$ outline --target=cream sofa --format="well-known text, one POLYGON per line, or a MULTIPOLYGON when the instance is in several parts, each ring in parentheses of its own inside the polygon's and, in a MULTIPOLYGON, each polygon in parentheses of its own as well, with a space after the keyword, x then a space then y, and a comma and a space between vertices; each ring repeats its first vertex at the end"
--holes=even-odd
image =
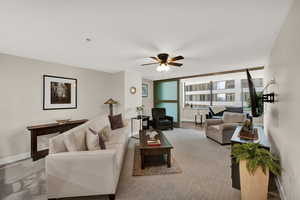
POLYGON ((106 143, 106 150, 86 151, 68 152, 64 144, 64 135, 73 133, 74 132, 86 131, 89 127, 95 130, 101 130, 104 126, 109 126, 109 122, 107 116, 102 116, 89 121, 82 125, 50 139, 49 144, 49 154, 46 158, 46 169, 47 189, 48 199, 83 196, 108 195, 110 199, 114 199, 123 161, 127 147, 130 130, 128 126, 116 130, 110 131, 110 135, 109 139, 106 143))
POLYGON ((207 137, 221 144, 229 144, 231 143, 231 139, 236 128, 238 126, 243 124, 247 118, 246 114, 241 113, 225 112, 224 111, 223 117, 220 119, 206 119, 206 121, 205 132, 207 137))

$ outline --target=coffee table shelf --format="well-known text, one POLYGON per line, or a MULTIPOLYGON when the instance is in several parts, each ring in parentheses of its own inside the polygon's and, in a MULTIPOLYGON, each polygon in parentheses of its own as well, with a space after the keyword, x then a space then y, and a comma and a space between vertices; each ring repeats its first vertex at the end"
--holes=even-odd
POLYGON ((164 158, 165 156, 167 157, 166 162, 166 163, 169 169, 171 166, 171 149, 173 149, 173 147, 164 134, 164 133, 159 130, 155 130, 158 134, 161 144, 158 146, 150 146, 147 144, 147 140, 148 140, 146 133, 148 132, 145 130, 141 130, 139 134, 140 136, 140 147, 139 145, 141 156, 141 168, 143 169, 145 168, 146 160, 150 158, 151 157, 160 157, 164 158))

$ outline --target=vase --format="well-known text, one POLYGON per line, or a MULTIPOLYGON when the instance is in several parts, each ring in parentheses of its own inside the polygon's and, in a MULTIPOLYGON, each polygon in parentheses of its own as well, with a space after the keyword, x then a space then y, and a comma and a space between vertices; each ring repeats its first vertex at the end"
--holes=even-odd
POLYGON ((248 170, 246 166, 246 160, 242 160, 239 164, 240 174, 241 198, 243 200, 267 200, 268 187, 269 177, 269 169, 266 169, 266 174, 263 172, 262 167, 258 167, 252 175, 248 170))

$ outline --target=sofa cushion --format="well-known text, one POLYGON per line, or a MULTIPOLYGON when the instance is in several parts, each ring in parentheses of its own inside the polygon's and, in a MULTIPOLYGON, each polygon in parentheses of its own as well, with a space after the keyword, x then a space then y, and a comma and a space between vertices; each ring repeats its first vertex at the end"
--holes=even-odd
POLYGON ((245 115, 241 113, 225 112, 224 111, 223 118, 223 122, 226 123, 240 123, 244 122, 244 121, 246 117, 245 115))
POLYGON ((114 130, 120 128, 124 127, 123 126, 123 124, 122 115, 120 114, 112 116, 110 114, 109 118, 111 126, 111 129, 114 130))
POLYGON ((79 145, 77 145, 76 138, 74 134, 73 133, 69 133, 71 134, 64 135, 64 143, 66 147, 69 152, 80 151, 79 149, 79 145))
POLYGON ((86 125, 90 128, 91 128, 96 131, 99 132, 105 127, 108 126, 110 130, 110 123, 108 118, 106 117, 108 116, 101 116, 99 117, 98 117, 94 119, 89 123, 86 125))
POLYGON ((84 129, 82 128, 64 135, 64 143, 66 147, 69 152, 78 151, 83 151, 87 150, 86 143, 86 129, 84 129))

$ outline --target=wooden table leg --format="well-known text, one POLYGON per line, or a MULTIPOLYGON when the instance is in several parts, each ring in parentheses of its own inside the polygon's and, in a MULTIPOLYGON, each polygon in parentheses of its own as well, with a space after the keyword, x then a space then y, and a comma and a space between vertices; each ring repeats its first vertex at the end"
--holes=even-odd
POLYGON ((169 169, 171 166, 171 151, 169 150, 167 154, 167 165, 169 169))
POLYGON ((145 163, 145 157, 143 152, 141 150, 141 169, 144 169, 145 165, 144 167, 145 163))
POLYGON ((38 159, 37 155, 38 157, 37 152, 38 154, 37 149, 37 135, 33 133, 31 133, 31 156, 34 162, 35 161, 38 159))

